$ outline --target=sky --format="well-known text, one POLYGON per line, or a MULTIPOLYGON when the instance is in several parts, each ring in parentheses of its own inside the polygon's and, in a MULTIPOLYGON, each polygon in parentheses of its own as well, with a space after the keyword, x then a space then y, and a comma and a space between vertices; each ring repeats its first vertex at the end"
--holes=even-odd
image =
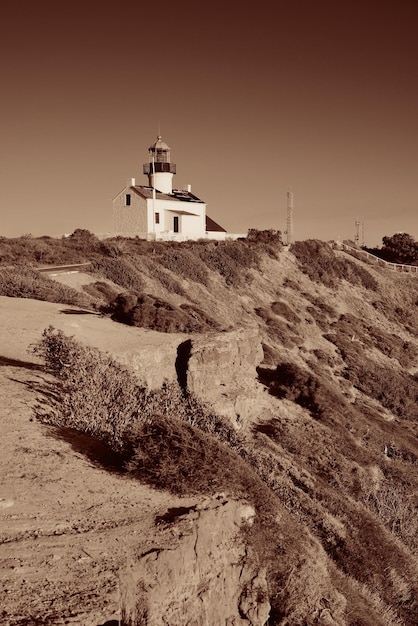
POLYGON ((12 237, 29 234, 58 236, 81 227, 99 233, 112 231, 112 198, 124 188, 128 179, 135 176, 137 184, 148 184, 141 165, 148 162, 148 149, 159 133, 171 149, 171 157, 177 168, 174 187, 192 184, 192 192, 208 204, 208 214, 232 233, 246 233, 249 228, 286 230, 287 189, 294 193, 294 239, 354 239, 356 219, 364 225, 364 243, 369 246, 381 245, 383 236, 405 231, 418 240, 418 3, 414 0, 339 0, 266 0, 262 2, 163 0, 157 2, 90 0, 4 0, 0 30, 0 236, 12 237))

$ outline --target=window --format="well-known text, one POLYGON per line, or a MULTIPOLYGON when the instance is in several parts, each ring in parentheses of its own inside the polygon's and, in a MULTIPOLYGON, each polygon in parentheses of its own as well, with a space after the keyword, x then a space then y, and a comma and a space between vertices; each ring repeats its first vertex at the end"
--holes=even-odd
POLYGON ((155 214, 155 223, 158 224, 160 223, 160 214, 161 213, 157 212, 155 214))
POLYGON ((130 206, 131 204, 131 194, 126 194, 125 199, 125 206, 130 206))

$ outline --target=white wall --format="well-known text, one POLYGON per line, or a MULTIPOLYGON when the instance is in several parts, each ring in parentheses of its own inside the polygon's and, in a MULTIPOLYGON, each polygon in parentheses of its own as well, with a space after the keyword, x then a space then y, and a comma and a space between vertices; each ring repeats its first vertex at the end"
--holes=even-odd
MULTIPOLYGON (((206 215, 206 205, 202 203, 190 203, 186 202, 156 199, 155 202, 155 212, 158 212, 160 216, 160 224, 155 225, 155 232, 157 236, 162 233, 174 234, 174 216, 179 218, 179 234, 189 238, 198 238, 205 237, 206 215), (185 211, 197 215, 184 215, 185 211)), ((153 199, 147 199, 148 205, 149 224, 151 225, 152 221, 153 207, 153 199)))

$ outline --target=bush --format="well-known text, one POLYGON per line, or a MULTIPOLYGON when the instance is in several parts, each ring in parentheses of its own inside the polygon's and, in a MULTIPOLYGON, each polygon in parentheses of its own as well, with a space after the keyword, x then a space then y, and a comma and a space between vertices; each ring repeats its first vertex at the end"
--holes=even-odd
POLYGON ((156 255, 150 256, 134 256, 130 257, 129 261, 135 269, 148 274, 152 281, 158 281, 168 293, 184 296, 186 293, 180 283, 172 272, 166 270, 160 263, 156 255))
POLYGON ((292 324, 297 324, 301 321, 299 317, 288 305, 288 304, 283 301, 277 301, 272 303, 271 309, 274 314, 279 315, 283 317, 292 324))
POLYGON ((218 491, 228 491, 232 496, 248 497, 257 485, 259 479, 237 454, 223 445, 214 437, 183 421, 171 416, 153 415, 151 419, 136 424, 127 437, 129 447, 134 452, 127 465, 128 471, 134 476, 160 489, 167 489, 173 493, 181 495, 214 493, 218 491))
POLYGON ((247 234, 247 241, 259 243, 270 244, 282 247, 282 235, 281 231, 272 229, 260 230, 253 228, 249 228, 247 234))
POLYGON ((378 284, 375 278, 359 264, 347 258, 342 259, 338 257, 329 245, 318 240, 308 240, 300 242, 296 242, 291 246, 291 250, 298 261, 301 271, 308 275, 313 281, 323 284, 328 287, 335 287, 338 283, 338 281, 344 279, 348 282, 354 285, 362 286, 366 289, 376 291, 378 288, 378 284))
POLYGON ((121 450, 124 437, 134 422, 149 419, 152 415, 174 416, 211 435, 238 448, 241 444, 238 435, 227 422, 225 418, 218 416, 210 411, 192 395, 187 393, 176 384, 164 384, 161 389, 151 390, 140 384, 132 372, 98 350, 86 346, 67 336, 61 331, 49 326, 43 333, 39 342, 30 349, 44 360, 47 371, 56 377, 60 384, 58 392, 59 400, 54 412, 47 418, 48 423, 74 428, 105 442, 114 450, 121 450))
POLYGON ((169 333, 178 332, 190 333, 216 329, 219 330, 219 326, 216 321, 210 318, 200 309, 191 305, 176 306, 148 294, 130 291, 119 294, 113 302, 106 308, 106 312, 110 313, 113 320, 133 326, 148 328, 156 331, 169 333))
POLYGON ((245 270, 258 265, 259 260, 259 256, 253 248, 241 241, 233 241, 229 242, 222 242, 212 243, 206 246, 200 254, 202 259, 210 269, 218 273, 224 278, 227 285, 238 286, 245 280, 249 278, 248 274, 245 270))
POLYGON ((190 280, 201 284, 207 286, 209 282, 209 276, 208 269, 199 256, 193 253, 193 251, 185 249, 169 249, 163 254, 157 257, 158 261, 167 269, 187 280, 190 280))
POLYGON ((43 331, 42 339, 32 348, 33 352, 44 359, 48 371, 57 377, 60 383, 59 392, 59 402, 54 412, 44 419, 54 425, 70 427, 92 436, 108 445, 115 451, 123 450, 125 433, 132 423, 142 417, 141 409, 146 401, 146 389, 140 386, 134 376, 126 369, 107 356, 94 349, 83 345, 72 338, 65 336, 63 332, 50 326, 43 331))
POLYGON ((83 285, 83 290, 88 294, 97 300, 101 300, 103 303, 108 304, 114 301, 119 292, 117 288, 110 284, 102 281, 97 281, 97 282, 85 285, 83 285))
POLYGON ((278 365, 275 370, 258 367, 259 380, 268 387, 270 393, 279 398, 285 398, 295 402, 309 411, 313 417, 320 418, 324 415, 331 409, 335 411, 342 408, 343 404, 341 399, 325 381, 321 380, 309 372, 290 362, 285 362, 278 365))
POLYGON ((18 298, 31 298, 39 300, 65 304, 69 304, 82 307, 90 307, 92 303, 92 299, 86 295, 81 294, 76 290, 71 288, 51 279, 40 273, 27 267, 22 266, 13 268, 4 268, 0 269, 0 295, 18 298))
POLYGON ((133 373, 97 350, 83 345, 50 326, 43 333, 41 340, 31 350, 45 360, 47 370, 58 378, 59 386, 53 412, 43 416, 43 421, 57 426, 75 429, 102 442, 124 459, 128 471, 134 476, 156 487, 169 490, 175 493, 213 493, 219 490, 227 490, 233 495, 253 499, 260 508, 264 499, 260 495, 269 493, 255 473, 229 446, 239 449, 243 443, 224 418, 213 415, 191 395, 186 394, 176 385, 164 385, 161 389, 151 391, 140 385, 133 373))
POLYGON ((128 258, 117 259, 113 258, 101 258, 101 259, 92 263, 88 270, 93 274, 98 275, 111 281, 125 289, 131 289, 141 291, 144 287, 144 281, 140 271, 130 263, 128 258))

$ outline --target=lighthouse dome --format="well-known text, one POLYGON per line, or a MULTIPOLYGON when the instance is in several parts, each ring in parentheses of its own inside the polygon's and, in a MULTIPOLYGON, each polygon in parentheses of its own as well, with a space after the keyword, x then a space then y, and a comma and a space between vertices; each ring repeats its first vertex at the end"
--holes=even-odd
POLYGON ((161 136, 157 136, 157 140, 154 144, 149 147, 149 150, 152 151, 160 150, 169 151, 170 147, 164 142, 162 140, 161 136))

